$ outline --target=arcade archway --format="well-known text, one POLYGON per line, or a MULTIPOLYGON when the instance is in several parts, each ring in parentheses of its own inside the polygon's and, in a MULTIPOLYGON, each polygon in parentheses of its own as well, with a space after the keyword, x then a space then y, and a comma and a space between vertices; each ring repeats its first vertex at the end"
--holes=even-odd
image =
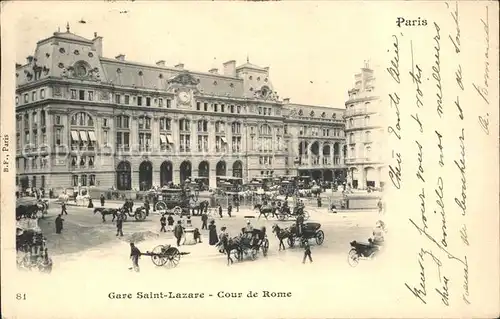
POLYGON ((161 164, 160 169, 160 184, 162 187, 173 181, 173 167, 172 162, 168 161, 165 161, 161 164))
POLYGON ((152 188, 152 180, 153 172, 152 163, 148 161, 144 161, 140 164, 139 169, 139 189, 142 191, 148 190, 152 188))

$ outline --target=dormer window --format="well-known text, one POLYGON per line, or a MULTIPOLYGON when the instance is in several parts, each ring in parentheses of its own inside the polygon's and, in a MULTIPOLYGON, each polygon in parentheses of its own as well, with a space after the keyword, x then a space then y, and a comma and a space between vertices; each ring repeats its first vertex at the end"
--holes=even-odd
POLYGON ((138 75, 141 76, 143 76, 143 72, 141 71, 139 71, 138 75))
POLYGON ((325 112, 322 112, 321 117, 324 118, 325 118, 326 114, 325 112))
POLYGON ((117 68, 116 72, 119 74, 122 72, 121 68, 117 68))
POLYGON ((94 56, 92 52, 89 52, 88 55, 91 59, 93 56, 94 56))
POLYGON ((60 53, 64 54, 65 53, 65 49, 64 48, 60 48, 59 51, 60 53))
POLYGON ((311 111, 310 114, 311 117, 314 117, 315 114, 314 111, 311 111))
POLYGON ((74 50, 74 54, 77 55, 79 55, 79 51, 78 50, 74 50))
POLYGON ((298 113, 299 116, 302 116, 303 115, 303 111, 300 109, 298 113))
POLYGON ((250 80, 254 79, 253 78, 250 74, 249 79, 250 80))

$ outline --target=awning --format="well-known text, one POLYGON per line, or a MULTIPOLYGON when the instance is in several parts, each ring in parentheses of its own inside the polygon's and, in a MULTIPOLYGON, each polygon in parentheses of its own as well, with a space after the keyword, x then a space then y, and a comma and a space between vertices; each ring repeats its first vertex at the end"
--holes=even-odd
POLYGON ((161 144, 166 144, 167 142, 166 136, 164 135, 160 135, 160 138, 161 144))
POLYGON ((173 144, 174 141, 171 135, 166 135, 167 143, 172 144, 173 144))
POLYGON ((79 136, 78 131, 71 131, 71 136, 73 141, 79 141, 79 136))
POLYGON ((221 137, 221 141, 226 144, 227 144, 227 141, 225 137, 221 137))
POLYGON ((88 137, 86 131, 80 131, 79 134, 80 132, 80 137, 82 141, 87 141, 88 139, 88 137))
POLYGON ((89 131, 88 133, 89 137, 92 142, 96 142, 97 141, 96 139, 95 132, 93 131, 89 131))

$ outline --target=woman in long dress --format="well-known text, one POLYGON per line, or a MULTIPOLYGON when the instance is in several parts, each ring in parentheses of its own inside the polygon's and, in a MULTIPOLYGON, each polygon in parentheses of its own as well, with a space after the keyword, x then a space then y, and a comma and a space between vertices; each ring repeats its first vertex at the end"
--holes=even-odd
POLYGON ((208 225, 209 233, 209 245, 211 245, 212 246, 217 244, 218 243, 218 239, 216 227, 215 222, 212 220, 210 223, 209 227, 208 225))

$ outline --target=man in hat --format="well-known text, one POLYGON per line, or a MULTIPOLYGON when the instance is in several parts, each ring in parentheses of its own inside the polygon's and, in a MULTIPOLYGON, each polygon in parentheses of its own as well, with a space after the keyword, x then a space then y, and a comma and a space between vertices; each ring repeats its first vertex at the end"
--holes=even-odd
POLYGON ((305 239, 303 240, 304 254, 302 263, 305 263, 307 256, 312 264, 313 261, 311 255, 311 250, 310 245, 308 240, 305 239))
POLYGON ((230 205, 229 203, 227 210, 229 218, 230 216, 231 218, 232 207, 231 203, 230 205))
POLYGON ((130 243, 131 250, 130 257, 131 258, 134 266, 128 269, 130 270, 134 269, 137 272, 141 271, 140 270, 139 266, 138 261, 141 255, 141 253, 139 249, 133 244, 135 243, 130 243))
POLYGON ((105 198, 103 193, 102 195, 101 193, 100 198, 101 207, 103 207, 105 203, 105 198))
POLYGON ((180 245, 180 244, 184 230, 181 224, 181 221, 179 220, 174 228, 174 236, 176 237, 177 243, 178 248, 180 245))
POLYGON ((65 214, 68 215, 66 208, 66 204, 64 201, 61 206, 61 212, 60 216, 61 215, 65 214))
POLYGON ((218 211, 221 219, 223 216, 223 210, 221 205, 219 203, 218 206, 218 211))
POLYGON ((173 229, 174 223, 174 219, 170 213, 167 219, 168 225, 167 229, 168 231, 172 231, 173 229))
POLYGON ((122 232, 123 224, 123 218, 121 214, 119 214, 117 218, 116 227, 117 227, 117 231, 116 236, 123 236, 123 230, 122 232))
POLYGON ((59 214, 55 220, 56 233, 60 235, 63 228, 63 221, 65 220, 61 218, 62 214, 59 214))
POLYGON ((202 230, 205 229, 205 230, 208 229, 207 226, 208 216, 204 211, 201 216, 202 224, 201 230, 202 228, 202 230))
POLYGON ((166 223, 166 219, 165 214, 162 214, 162 218, 161 216, 160 221, 161 227, 160 232, 166 232, 166 227, 165 229, 166 223))
POLYGON ((146 211, 146 216, 150 215, 149 214, 150 208, 150 204, 148 199, 146 198, 144 202, 144 207, 146 211))

